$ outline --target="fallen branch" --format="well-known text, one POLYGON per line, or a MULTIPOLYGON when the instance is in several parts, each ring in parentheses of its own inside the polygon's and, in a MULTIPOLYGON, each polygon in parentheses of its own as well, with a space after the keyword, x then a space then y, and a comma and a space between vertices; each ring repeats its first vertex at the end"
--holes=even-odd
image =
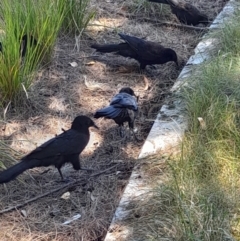
POLYGON ((17 209, 26 205, 29 203, 33 202, 41 198, 53 193, 65 188, 78 182, 80 182, 78 181, 80 180, 69 183, 57 188, 45 193, 35 197, 26 201, 11 207, 4 209, 0 211, 0 214, 3 214, 7 212, 11 211, 15 209, 17 209))
MULTIPOLYGON (((28 204, 44 197, 54 193, 61 190, 62 189, 70 187, 82 181, 82 179, 80 180, 78 180, 68 183, 50 191, 42 194, 33 198, 29 199, 25 201, 20 204, 18 204, 14 206, 4 209, 0 211, 0 214, 3 214, 10 211, 18 209, 28 204)), ((111 167, 100 172, 90 175, 89 179, 93 177, 96 177, 102 174, 107 172, 117 166, 118 165, 115 165, 111 167)))

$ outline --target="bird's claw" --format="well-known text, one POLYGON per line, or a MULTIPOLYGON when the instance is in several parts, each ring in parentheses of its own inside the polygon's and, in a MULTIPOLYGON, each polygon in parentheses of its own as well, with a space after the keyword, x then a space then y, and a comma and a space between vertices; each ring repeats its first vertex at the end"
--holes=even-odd
POLYGON ((72 181, 72 179, 70 178, 64 178, 59 181, 57 182, 64 183, 68 183, 72 181))
POLYGON ((120 137, 123 138, 124 138, 125 134, 125 130, 124 132, 123 128, 120 128, 120 137))

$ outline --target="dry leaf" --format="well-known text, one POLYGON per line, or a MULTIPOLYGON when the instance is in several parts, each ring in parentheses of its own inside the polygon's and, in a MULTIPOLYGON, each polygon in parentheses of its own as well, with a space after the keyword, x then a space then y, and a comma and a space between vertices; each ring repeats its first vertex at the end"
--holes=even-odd
POLYGON ((96 197, 93 196, 91 192, 91 194, 90 197, 93 202, 96 200, 96 197))
POLYGON ((62 224, 62 225, 66 225, 82 217, 81 216, 80 214, 77 214, 75 215, 71 218, 63 223, 62 224))
POLYGON ((27 213, 26 210, 22 210, 20 211, 23 217, 27 217, 27 213))
POLYGON ((93 65, 97 62, 93 61, 91 61, 85 64, 86 65, 93 65))
POLYGON ((64 193, 61 197, 62 199, 67 200, 70 198, 70 192, 68 192, 64 193))
POLYGON ((69 64, 73 67, 77 67, 79 65, 75 62, 70 62, 69 64))
POLYGON ((149 81, 145 75, 143 76, 144 78, 145 85, 144 90, 148 90, 149 88, 149 81))

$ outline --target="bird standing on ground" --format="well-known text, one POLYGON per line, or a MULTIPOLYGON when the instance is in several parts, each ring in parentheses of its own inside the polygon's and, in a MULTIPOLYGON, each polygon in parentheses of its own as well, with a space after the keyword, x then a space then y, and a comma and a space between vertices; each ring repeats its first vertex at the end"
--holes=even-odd
POLYGON ((133 131, 134 127, 134 123, 138 110, 137 99, 135 98, 136 96, 134 92, 131 88, 127 87, 125 87, 120 90, 118 94, 113 97, 111 101, 109 106, 96 111, 95 115, 94 113, 94 118, 98 118, 103 117, 114 120, 116 124, 118 124, 120 128, 120 134, 123 138, 123 132, 122 128, 124 124, 124 122, 128 122, 129 127, 132 131, 134 135, 135 138, 137 139, 134 132, 133 131))
POLYGON ((194 6, 182 0, 149 0, 147 1, 153 2, 166 4, 170 5, 172 13, 176 15, 180 22, 189 25, 196 25, 200 23, 206 24, 208 23, 208 19, 207 15, 201 12, 194 6))
POLYGON ((95 49, 99 52, 106 53, 115 52, 115 53, 124 57, 128 57, 132 58, 136 60, 140 63, 140 69, 143 70, 147 65, 162 64, 166 63, 170 61, 174 61, 178 66, 178 60, 177 55, 175 51, 169 48, 164 47, 158 43, 153 42, 142 39, 136 37, 123 34, 119 33, 119 36, 126 42, 117 44, 104 44, 106 45, 94 44, 90 47, 95 49))
POLYGON ((90 134, 88 128, 92 126, 98 128, 92 120, 86 116, 77 116, 73 121, 70 129, 55 137, 51 139, 43 144, 21 159, 21 162, 15 165, 0 173, 0 183, 5 183, 10 181, 26 170, 37 167, 48 166, 52 165, 56 167, 63 181, 63 176, 61 171, 61 167, 66 163, 71 163, 74 169, 77 170, 83 169, 81 168, 79 160, 79 155, 84 149, 89 142, 90 134))

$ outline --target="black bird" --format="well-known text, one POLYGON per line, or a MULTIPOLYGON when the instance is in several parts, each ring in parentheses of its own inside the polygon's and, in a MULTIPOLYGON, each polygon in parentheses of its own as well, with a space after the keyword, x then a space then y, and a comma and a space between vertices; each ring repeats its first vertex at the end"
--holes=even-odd
POLYGON ((172 13, 176 15, 180 22, 189 25, 196 25, 200 23, 206 24, 208 23, 208 19, 207 15, 201 12, 194 6, 182 0, 149 0, 147 1, 153 2, 166 4, 170 5, 172 13))
POLYGON ((146 65, 163 64, 170 61, 174 61, 178 66, 178 60, 177 55, 175 51, 169 48, 164 47, 158 43, 153 42, 142 39, 136 37, 123 34, 119 33, 119 36, 126 42, 117 44, 104 44, 106 45, 94 44, 90 47, 95 49, 99 52, 106 53, 113 52, 124 57, 128 57, 136 59, 140 64, 140 68, 141 70, 145 69, 146 65))
POLYGON ((51 139, 43 144, 21 159, 21 162, 5 170, 0 173, 0 183, 5 183, 10 181, 17 177, 21 173, 28 169, 45 166, 46 167, 52 165, 56 167, 63 181, 63 176, 61 171, 61 167, 66 163, 71 163, 74 169, 77 170, 83 169, 81 168, 79 160, 79 155, 84 149, 89 142, 90 134, 88 128, 92 126, 98 128, 92 120, 86 116, 77 116, 73 121, 70 129, 55 137, 51 139))
MULTIPOLYGON (((21 46, 20 44, 20 49, 19 51, 22 58, 24 58, 25 57, 28 46, 31 46, 32 47, 37 45, 37 40, 31 35, 24 34, 20 40, 21 46)), ((1 41, 0 43, 0 52, 4 53, 3 52, 3 47, 1 41)))
POLYGON ((118 94, 113 97, 111 101, 109 106, 96 111, 95 115, 94 113, 94 118, 98 118, 103 117, 114 120, 116 124, 118 124, 120 128, 120 135, 123 136, 122 129, 124 122, 128 122, 129 127, 132 131, 134 135, 135 138, 137 139, 133 130, 134 128, 134 123, 138 110, 137 99, 135 98, 136 96, 134 92, 131 88, 127 87, 125 87, 120 90, 118 94))

